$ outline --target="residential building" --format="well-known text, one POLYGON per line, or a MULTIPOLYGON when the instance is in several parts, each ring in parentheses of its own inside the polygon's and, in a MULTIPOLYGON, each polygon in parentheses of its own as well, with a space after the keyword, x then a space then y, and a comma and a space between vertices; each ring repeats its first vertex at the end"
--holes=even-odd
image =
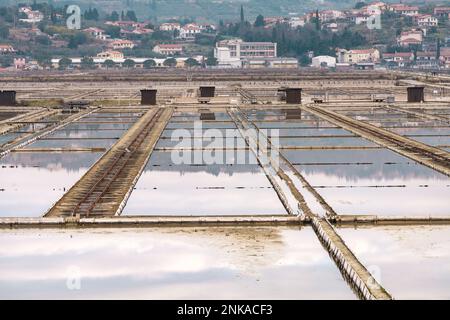
POLYGON ((20 21, 30 23, 37 23, 43 20, 44 16, 40 11, 34 10, 33 11, 31 7, 23 7, 19 8, 19 13, 23 13, 28 17, 19 19, 20 21))
POLYGON ((408 31, 402 32, 398 39, 398 45, 406 47, 412 45, 421 45, 423 41, 423 32, 420 30, 411 30, 413 31, 408 31))
POLYGON ((183 46, 179 44, 158 44, 160 45, 156 45, 153 49, 154 52, 157 53, 164 55, 169 55, 169 56, 173 55, 180 54, 183 52, 183 46))
POLYGON ((352 17, 356 25, 367 24, 370 19, 370 16, 362 14, 358 14, 358 15, 352 17))
POLYGON ((18 70, 22 70, 25 69, 26 63, 26 62, 25 58, 20 58, 21 57, 17 58, 14 58, 13 62, 14 66, 14 68, 18 70))
POLYGON ((450 47, 443 47, 445 48, 441 48, 440 55, 440 60, 442 64, 443 64, 445 68, 449 68, 450 70, 450 47))
POLYGON ((242 67, 242 63, 241 59, 234 54, 234 56, 231 56, 231 51, 229 47, 223 46, 216 46, 214 49, 214 56, 217 60, 218 66, 221 67, 236 68, 240 68, 242 67))
POLYGON ((383 53, 382 58, 386 63, 395 65, 399 67, 404 67, 413 63, 414 61, 414 53, 412 52, 396 52, 394 53, 383 53))
POLYGON ((319 56, 312 58, 312 67, 319 68, 332 68, 336 67, 336 63, 337 61, 336 57, 328 56, 319 56))
POLYGON ((303 27, 306 23, 304 18, 298 17, 291 17, 288 21, 289 26, 294 29, 299 27, 303 27))
POLYGON ((215 47, 224 47, 230 49, 230 58, 272 58, 277 57, 277 44, 270 42, 245 42, 240 39, 233 39, 231 40, 224 40, 217 43, 215 47))
POLYGON ((160 25, 159 28, 162 31, 170 31, 179 30, 181 29, 181 25, 178 23, 164 23, 160 25))
POLYGON ((439 63, 439 61, 437 57, 437 52, 433 51, 421 52, 420 51, 416 53, 416 65, 420 67, 437 67, 439 63))
POLYGON ((123 28, 144 28, 146 27, 148 23, 143 22, 127 21, 108 21, 104 24, 115 26, 117 26, 123 28))
POLYGON ((6 44, 0 44, 0 53, 4 54, 9 53, 14 53, 15 51, 15 50, 12 45, 6 44))
POLYGON ((373 2, 362 8, 361 11, 362 12, 366 14, 371 15, 377 14, 381 12, 386 11, 388 8, 387 4, 384 2, 373 2))
POLYGON ((427 14, 423 15, 421 15, 417 16, 417 22, 418 26, 423 27, 433 27, 438 26, 438 19, 435 17, 431 15, 427 14))
POLYGON ((202 33, 203 32, 212 32, 216 31, 216 26, 212 24, 202 24, 200 25, 199 26, 199 27, 202 33))
POLYGON ((419 14, 419 7, 415 6, 411 6, 403 4, 391 4, 393 5, 389 5, 389 10, 399 14, 409 16, 415 16, 419 14))
POLYGON ((180 30, 179 38, 187 40, 191 40, 195 39, 195 35, 201 33, 201 29, 200 28, 197 24, 192 23, 190 24, 184 25, 180 30))
POLYGON ((380 60, 380 51, 377 49, 371 48, 373 49, 362 49, 352 50, 338 49, 338 63, 345 63, 354 64, 371 62, 372 63, 378 63, 380 60))
POLYGON ((105 51, 97 54, 98 59, 99 58, 112 59, 122 59, 124 58, 124 54, 123 53, 119 51, 115 51, 109 50, 110 51, 105 51))
POLYGON ((334 22, 330 22, 332 23, 327 23, 323 25, 323 29, 326 29, 332 32, 337 32, 339 31, 339 27, 338 23, 334 22))
POLYGON ((335 20, 340 18, 344 18, 345 16, 345 15, 342 11, 334 10, 324 10, 319 12, 319 17, 322 22, 326 22, 335 20))
POLYGON ((450 14, 450 7, 435 7, 434 10, 434 15, 438 17, 445 18, 443 17, 448 17, 450 14))
POLYGON ((285 18, 283 17, 265 17, 264 20, 265 26, 268 27, 274 26, 279 23, 281 23, 280 24, 285 22, 285 18))
POLYGON ((135 45, 133 41, 129 40, 114 40, 108 45, 111 47, 116 50, 119 49, 130 49, 134 48, 135 45))
POLYGON ((110 37, 107 35, 106 35, 104 30, 99 28, 93 27, 89 27, 91 28, 84 29, 84 33, 85 32, 90 35, 96 39, 101 40, 106 40, 110 37))

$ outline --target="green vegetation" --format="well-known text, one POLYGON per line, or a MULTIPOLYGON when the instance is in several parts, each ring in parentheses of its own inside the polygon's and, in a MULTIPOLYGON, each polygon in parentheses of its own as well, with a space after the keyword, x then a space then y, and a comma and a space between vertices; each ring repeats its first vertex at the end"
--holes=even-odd
POLYGON ((150 59, 145 61, 144 60, 143 66, 145 69, 149 69, 154 67, 156 66, 156 62, 152 59, 150 59))
POLYGON ((60 70, 64 70, 71 66, 72 64, 72 60, 68 58, 63 58, 59 60, 59 68, 60 70))
POLYGON ((169 59, 166 59, 163 63, 164 66, 171 67, 175 67, 177 63, 176 59, 172 58, 167 58, 169 59))
POLYGON ((113 68, 114 68, 116 64, 115 63, 113 60, 109 59, 108 59, 103 62, 103 66, 108 69, 113 68))
POLYGON ((123 63, 123 67, 128 68, 133 68, 135 66, 135 62, 134 61, 130 59, 126 59, 123 63))

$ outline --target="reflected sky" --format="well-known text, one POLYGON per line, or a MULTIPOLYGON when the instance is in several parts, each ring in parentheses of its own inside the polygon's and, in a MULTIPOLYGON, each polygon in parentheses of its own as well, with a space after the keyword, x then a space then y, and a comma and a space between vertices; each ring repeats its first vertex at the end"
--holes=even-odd
POLYGON ((355 299, 355 297, 326 253, 310 228, 246 228, 127 229, 113 230, 47 230, 43 231, 29 230, 18 231, 0 230, 0 299, 20 298, 87 299, 265 299, 355 299), (69 290, 66 284, 69 277, 78 279, 79 275, 80 290, 69 290))
POLYGON ((356 230, 344 228, 339 229, 339 233, 355 254, 370 270, 374 270, 380 275, 379 280, 384 287, 397 299, 450 299, 450 226, 403 226, 401 227, 379 227, 367 229, 365 228, 356 230))
POLYGON ((235 167, 215 165, 204 168, 184 166, 176 166, 171 168, 146 166, 150 169, 144 171, 131 195, 122 215, 216 215, 287 214, 265 174, 257 165, 249 165, 239 166, 240 170, 235 167))
POLYGON ((365 146, 363 147, 369 146, 374 147, 378 146, 378 145, 362 138, 356 137, 326 137, 324 138, 280 138, 279 142, 281 146, 335 146, 365 146))
POLYGON ((40 216, 72 186, 103 153, 11 153, 0 160, 0 217, 40 216))
POLYGON ((1 146, 10 142, 14 140, 22 134, 11 132, 11 133, 7 133, 2 135, 0 135, 0 146, 1 146))
POLYGON ((287 159, 293 163, 310 164, 314 164, 318 163, 322 164, 333 163, 369 163, 380 164, 388 162, 403 163, 410 161, 412 161, 399 155, 387 149, 369 149, 365 150, 283 150, 282 153, 287 159))
POLYGON ((310 165, 296 166, 302 174, 328 202, 338 214, 365 214, 418 216, 416 215, 450 215, 450 178, 424 166, 412 163, 384 164, 379 163, 366 165, 310 165))

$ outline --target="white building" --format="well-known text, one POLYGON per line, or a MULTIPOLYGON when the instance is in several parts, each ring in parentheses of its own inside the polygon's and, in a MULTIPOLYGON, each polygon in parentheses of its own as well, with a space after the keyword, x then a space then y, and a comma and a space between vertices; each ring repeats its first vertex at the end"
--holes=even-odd
POLYGON ((360 15, 355 16, 354 19, 356 25, 367 24, 370 19, 370 16, 360 14, 360 15))
POLYGON ((0 44, 0 53, 14 53, 15 51, 15 50, 12 45, 6 44, 0 44))
POLYGON ((153 49, 154 52, 157 53, 164 55, 170 55, 181 54, 183 51, 183 46, 179 44, 158 44, 160 45, 156 45, 153 49))
POLYGON ((407 47, 410 45, 421 45, 423 41, 423 32, 420 30, 413 30, 409 31, 406 31, 401 33, 397 40, 399 45, 402 46, 407 47))
POLYGON ((114 40, 108 45, 111 47, 116 50, 119 49, 130 49, 134 48, 135 45, 133 41, 127 40, 114 40))
POLYGON ((33 11, 31 7, 23 7, 19 8, 19 10, 20 13, 24 13, 27 17, 26 19, 19 19, 20 21, 30 23, 35 23, 39 22, 43 20, 44 16, 40 11, 34 10, 33 11))
POLYGON ((288 21, 289 26, 294 29, 296 28, 305 26, 306 23, 304 18, 298 17, 291 17, 288 21))
POLYGON ((312 67, 319 68, 332 68, 336 67, 337 59, 336 57, 328 56, 318 56, 313 58, 312 59, 312 67))
POLYGON ((226 47, 217 47, 217 45, 214 49, 214 56, 217 60, 218 66, 223 67, 240 68, 242 67, 242 63, 241 59, 235 56, 233 57, 231 56, 231 52, 230 48, 226 47))
POLYGON ((181 25, 178 23, 164 23, 160 25, 159 29, 162 31, 170 31, 179 30, 181 29, 181 25))
POLYGON ((179 38, 184 39, 195 39, 195 35, 201 33, 201 27, 196 24, 192 23, 190 24, 184 25, 180 30, 179 38))
POLYGON ((392 11, 402 15, 411 16, 415 16, 419 14, 419 7, 415 6, 410 6, 402 4, 393 4, 389 6, 390 11, 392 11))
POLYGON ((437 18, 432 16, 433 15, 426 14, 425 15, 421 15, 417 17, 417 22, 418 26, 423 27, 433 27, 438 26, 438 20, 437 18))
POLYGON ((266 42, 244 42, 240 39, 234 39, 232 40, 226 40, 218 42, 214 50, 214 55, 218 63, 218 67, 235 68, 298 68, 298 60, 294 58, 277 57, 277 48, 276 43, 266 42))
POLYGON ((240 39, 233 39, 231 40, 224 40, 217 43, 215 47, 224 47, 230 49, 230 57, 239 59, 244 58, 272 58, 277 57, 277 44, 270 42, 245 42, 240 39))
MULTIPOLYGON (((122 67, 123 63, 127 60, 132 60, 135 64, 134 68, 144 68, 144 62, 148 60, 152 60, 156 62, 156 67, 165 67, 164 62, 167 58, 135 58, 137 57, 118 58, 108 57, 110 58, 100 57, 92 57, 94 65, 98 68, 105 68, 104 64, 106 60, 112 60, 117 67, 122 67)), ((173 57, 177 62, 176 67, 181 68, 185 67, 185 61, 190 58, 186 57, 173 57)), ((80 67, 82 59, 83 58, 77 57, 75 58, 70 58, 72 66, 76 67, 80 67)), ((61 58, 51 59, 52 65, 54 68, 58 68, 61 58)), ((204 60, 204 56, 193 56, 192 58, 196 60, 200 63, 204 60)))
POLYGON ((107 40, 109 37, 110 36, 106 35, 104 30, 99 28, 93 27, 92 27, 82 30, 96 39, 99 40, 107 40))
POLYGON ((373 48, 371 49, 361 49, 347 50, 343 49, 339 50, 338 55, 338 62, 341 63, 357 64, 360 63, 379 63, 381 55, 379 50, 373 48))

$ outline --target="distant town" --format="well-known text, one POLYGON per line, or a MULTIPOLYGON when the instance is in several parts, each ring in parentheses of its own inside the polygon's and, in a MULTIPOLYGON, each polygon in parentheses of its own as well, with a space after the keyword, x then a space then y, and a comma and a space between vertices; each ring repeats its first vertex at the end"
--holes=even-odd
POLYGON ((138 68, 150 69, 155 68, 295 68, 304 67, 341 70, 350 69, 370 70, 380 68, 397 69, 450 70, 450 6, 424 4, 417 6, 377 2, 360 2, 347 10, 315 10, 304 15, 283 17, 265 17, 259 14, 252 22, 247 19, 245 5, 238 8, 239 13, 233 21, 221 21, 216 24, 199 23, 191 19, 175 18, 157 23, 151 20, 139 21, 134 10, 103 12, 100 8, 90 7, 81 11, 81 28, 68 28, 67 21, 71 16, 68 8, 35 1, 31 4, 0 7, 0 71, 97 69, 138 68))

